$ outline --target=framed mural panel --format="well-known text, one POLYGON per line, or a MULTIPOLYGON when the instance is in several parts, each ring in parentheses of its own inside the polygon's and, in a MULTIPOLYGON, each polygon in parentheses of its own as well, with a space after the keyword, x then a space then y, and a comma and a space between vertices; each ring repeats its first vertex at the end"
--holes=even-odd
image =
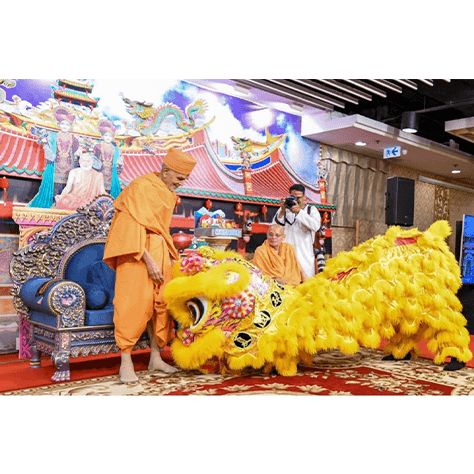
POLYGON ((0 79, 0 143, 9 149, 0 154, 0 172, 11 176, 41 180, 41 187, 29 206, 46 208, 58 207, 70 172, 80 166, 81 152, 91 154, 93 169, 100 174, 106 191, 114 197, 138 175, 159 169, 162 157, 170 147, 197 149, 196 154, 206 155, 205 173, 189 182, 182 194, 192 195, 192 191, 219 191, 224 199, 229 195, 279 198, 288 191, 282 187, 297 181, 308 187, 310 200, 318 203, 319 144, 301 137, 301 117, 269 108, 237 97, 207 90, 181 80, 122 80, 0 79), (263 178, 276 163, 281 164, 286 179, 282 183, 263 178), (255 183, 251 183, 250 174, 255 175, 255 183))

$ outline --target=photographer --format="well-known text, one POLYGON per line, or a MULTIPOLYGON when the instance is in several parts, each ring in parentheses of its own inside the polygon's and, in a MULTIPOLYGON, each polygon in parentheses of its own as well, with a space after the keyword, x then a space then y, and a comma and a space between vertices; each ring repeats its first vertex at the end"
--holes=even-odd
POLYGON ((313 250, 313 246, 315 234, 319 229, 321 220, 319 211, 314 207, 306 204, 305 189, 301 184, 295 184, 289 188, 290 196, 282 200, 279 211, 274 216, 273 222, 285 227, 285 242, 293 245, 295 249, 298 262, 305 274, 307 278, 311 277, 315 275, 315 256, 313 250))

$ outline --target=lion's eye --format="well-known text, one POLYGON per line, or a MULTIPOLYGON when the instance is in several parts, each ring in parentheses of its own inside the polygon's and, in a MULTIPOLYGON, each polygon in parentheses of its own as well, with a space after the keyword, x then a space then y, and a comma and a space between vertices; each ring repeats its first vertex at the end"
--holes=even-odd
POLYGON ((194 298, 185 303, 190 313, 190 315, 194 322, 191 327, 192 328, 196 327, 200 322, 206 313, 207 309, 207 298, 194 298))

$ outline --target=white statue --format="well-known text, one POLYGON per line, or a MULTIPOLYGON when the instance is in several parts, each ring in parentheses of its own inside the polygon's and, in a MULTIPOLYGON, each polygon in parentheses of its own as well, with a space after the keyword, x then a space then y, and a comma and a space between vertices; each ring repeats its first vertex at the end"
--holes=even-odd
POLYGON ((106 194, 104 182, 103 174, 92 168, 93 156, 90 152, 82 150, 79 160, 80 167, 72 169, 69 173, 66 185, 61 194, 55 197, 56 207, 60 209, 65 209, 74 210, 91 202, 97 195, 106 194))

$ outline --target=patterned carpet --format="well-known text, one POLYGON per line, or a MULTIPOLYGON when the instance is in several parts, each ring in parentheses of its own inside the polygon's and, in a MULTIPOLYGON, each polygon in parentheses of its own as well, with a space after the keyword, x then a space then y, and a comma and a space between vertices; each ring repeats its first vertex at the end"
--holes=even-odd
POLYGON ((261 371, 251 370, 237 377, 235 376, 184 371, 168 375, 160 372, 138 371, 139 382, 134 384, 122 384, 115 375, 1 393, 2 396, 35 395, 60 396, 86 395, 103 396, 123 395, 136 396, 179 395, 367 395, 474 395, 474 368, 465 368, 456 372, 443 371, 443 366, 436 366, 431 360, 422 358, 409 361, 388 362, 380 360, 385 354, 381 351, 361 349, 358 353, 348 356, 336 351, 321 353, 315 356, 311 367, 300 367, 296 376, 286 377, 274 374, 265 375, 261 371))

